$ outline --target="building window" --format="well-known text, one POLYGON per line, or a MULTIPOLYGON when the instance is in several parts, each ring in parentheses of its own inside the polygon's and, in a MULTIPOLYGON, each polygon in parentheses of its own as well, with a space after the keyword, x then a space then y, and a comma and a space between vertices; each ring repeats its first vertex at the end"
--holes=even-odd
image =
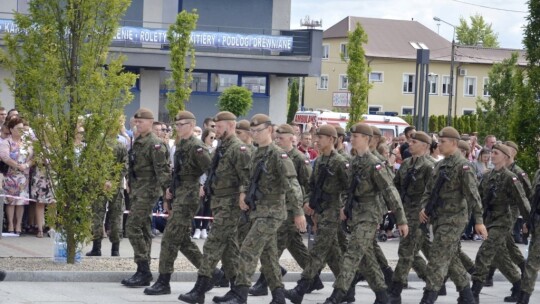
POLYGON ((450 95, 451 89, 452 91, 452 86, 450 80, 450 76, 443 76, 442 79, 442 94, 445 95, 450 95))
POLYGON ((438 75, 430 75, 432 76, 428 76, 429 82, 429 94, 433 95, 437 95, 438 93, 438 75))
POLYGON ((408 115, 412 115, 413 113, 413 108, 411 107, 402 107, 401 110, 401 115, 405 116, 408 115))
POLYGON ((490 95, 488 88, 489 83, 489 79, 488 77, 484 77, 483 80, 483 96, 485 97, 489 97, 490 95))
POLYGON ((226 74, 212 73, 211 76, 211 92, 222 92, 227 88, 236 85, 238 85, 238 75, 234 74, 226 74))
POLYGON ((329 58, 329 47, 331 47, 327 44, 323 44, 322 47, 323 48, 322 53, 322 59, 324 60, 329 58))
POLYGON ((241 79, 241 86, 246 88, 255 94, 266 94, 267 92, 266 86, 267 84, 267 77, 263 76, 242 76, 241 79))
POLYGON ((382 106, 369 106, 368 111, 369 114, 377 114, 377 112, 381 112, 382 110, 382 106))
POLYGON ((318 89, 321 90, 327 90, 328 88, 328 75, 323 74, 323 75, 320 76, 318 83, 318 89))
POLYGON ((347 43, 341 43, 340 46, 340 54, 341 54, 343 59, 348 59, 348 56, 347 43))
POLYGON ((476 112, 475 111, 474 109, 464 109, 466 108, 462 109, 463 116, 464 115, 472 115, 476 112))
POLYGON ((339 89, 342 90, 348 90, 348 78, 346 74, 342 74, 340 75, 339 76, 339 89))
POLYGON ((404 74, 403 77, 403 93, 414 93, 415 77, 415 75, 413 74, 404 74))
POLYGON ((193 78, 191 84, 191 88, 193 92, 207 92, 208 90, 208 73, 193 72, 192 75, 193 78))
POLYGON ((369 81, 372 82, 383 82, 383 72, 370 72, 369 77, 369 81))
POLYGON ((471 97, 477 96, 476 95, 476 78, 474 77, 465 77, 464 80, 464 96, 471 97))

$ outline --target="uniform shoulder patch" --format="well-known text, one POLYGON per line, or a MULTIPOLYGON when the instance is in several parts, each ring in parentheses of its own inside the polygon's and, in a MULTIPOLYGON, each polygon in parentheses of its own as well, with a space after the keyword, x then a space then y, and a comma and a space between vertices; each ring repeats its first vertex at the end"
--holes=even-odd
POLYGON ((247 147, 243 145, 240 146, 240 151, 245 152, 247 149, 247 147))
POLYGON ((377 164, 376 166, 375 164, 375 168, 378 172, 379 171, 383 168, 383 165, 381 164, 377 164))
POLYGON ((518 177, 512 177, 512 179, 514 183, 515 183, 520 181, 516 178, 518 177))
POLYGON ((159 150, 161 148, 161 144, 155 144, 154 147, 155 150, 159 150))
POLYGON ((281 153, 281 155, 280 155, 282 159, 284 159, 288 158, 288 155, 285 153, 281 153))
POLYGON ((304 162, 306 165, 309 165, 310 163, 311 162, 307 159, 305 159, 304 162))
POLYGON ((203 152, 203 148, 201 147, 200 147, 195 151, 199 154, 203 152))
POLYGON ((350 166, 351 165, 347 162, 346 164, 345 162, 345 167, 348 169, 350 166))
POLYGON ((524 172, 520 174, 524 177, 527 177, 527 173, 524 172))
POLYGON ((463 170, 465 171, 469 171, 470 169, 471 168, 467 165, 463 165, 463 170))

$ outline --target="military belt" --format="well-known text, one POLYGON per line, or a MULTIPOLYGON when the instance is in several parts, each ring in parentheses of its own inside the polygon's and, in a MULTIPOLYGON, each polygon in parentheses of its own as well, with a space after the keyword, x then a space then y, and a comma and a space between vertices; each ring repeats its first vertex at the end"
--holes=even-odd
POLYGON ((367 200, 372 200, 378 197, 377 195, 364 195, 362 196, 354 196, 354 200, 358 202, 363 202, 367 200))
POLYGON ((135 175, 138 177, 136 178, 143 177, 155 177, 155 172, 153 171, 144 171, 142 172, 135 172, 135 175))
POLYGON ((233 194, 239 193, 239 188, 237 187, 227 187, 229 188, 214 189, 213 191, 213 195, 218 196, 225 196, 233 194))
POLYGON ((192 175, 182 175, 178 177, 180 181, 185 181, 192 182, 199 181, 200 177, 192 175))
POLYGON ((285 199, 285 194, 263 194, 262 198, 258 200, 278 200, 285 199))

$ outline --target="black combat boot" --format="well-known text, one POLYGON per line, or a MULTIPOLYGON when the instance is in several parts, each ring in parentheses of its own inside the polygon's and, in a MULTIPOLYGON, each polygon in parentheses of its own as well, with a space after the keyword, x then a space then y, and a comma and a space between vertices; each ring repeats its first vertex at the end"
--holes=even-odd
POLYGON ((140 267, 140 263, 137 263, 137 269, 134 275, 133 275, 129 278, 123 279, 121 282, 122 285, 126 285, 127 282, 131 280, 133 280, 140 275, 141 268, 140 267))
POLYGON ((520 293, 521 289, 521 280, 520 280, 515 283, 513 283, 513 287, 511 289, 511 295, 504 298, 504 302, 516 302, 518 301, 518 297, 520 293))
MULTIPOLYGON (((225 276, 222 276, 221 280, 220 280, 214 284, 214 287, 229 287, 229 281, 225 276)), ((224 273, 224 270, 222 266, 220 270, 224 273)))
POLYGON ((144 294, 149 295, 160 295, 171 294, 170 282, 171 274, 162 274, 160 273, 158 278, 157 280, 151 287, 145 288, 144 293, 144 294))
POLYGON ((276 288, 271 292, 272 294, 272 302, 271 300, 270 304, 286 304, 286 302, 284 294, 284 289, 282 288, 276 288))
POLYGON ((385 282, 387 286, 391 286, 392 282, 392 280, 394 272, 390 266, 386 266, 380 269, 383 273, 385 282))
POLYGON ((345 292, 340 289, 335 288, 332 293, 330 297, 325 300, 324 304, 339 304, 341 303, 344 296, 345 296, 345 292))
POLYGON ((120 256, 119 251, 119 242, 114 242, 113 244, 112 242, 111 252, 111 256, 120 256))
POLYGON ((96 239, 98 240, 93 240, 93 245, 91 251, 87 252, 86 255, 87 256, 100 256, 102 255, 101 250, 101 246, 102 240, 100 239, 96 239))
POLYGON ((261 273, 258 279, 255 284, 251 287, 249 289, 249 294, 253 296, 263 296, 268 295, 268 285, 265 277, 263 273, 261 273))
POLYGON ((398 282, 394 281, 391 286, 389 290, 389 304, 401 304, 401 295, 403 288, 403 284, 400 282, 398 282))
POLYGON ((438 292, 425 289, 424 290, 424 291, 422 299, 421 298, 420 304, 434 304, 438 296, 438 292))
POLYGON ((319 290, 324 288, 324 285, 320 278, 320 276, 318 273, 314 278, 312 283, 306 293, 309 294, 315 290, 319 290))
MULTIPOLYGON (((231 295, 228 291, 224 296, 214 296, 213 298, 213 302, 217 303, 221 303, 226 302, 232 299, 233 298, 232 293, 231 295)), ((234 289, 235 283, 235 277, 233 277, 230 281, 231 290, 232 289, 234 289)))
POLYGON ((181 301, 182 301, 195 304, 196 303, 200 304, 204 304, 205 298, 205 293, 208 287, 208 285, 211 285, 210 280, 210 278, 203 276, 198 276, 196 283, 192 290, 186 294, 182 294, 177 298, 181 301))
POLYGON ((446 285, 445 285, 449 277, 447 275, 444 279, 443 284, 442 283, 441 287, 438 292, 438 296, 446 296, 447 294, 446 285))
POLYGON ((375 292, 376 298, 374 304, 387 304, 389 300, 388 295, 386 290, 381 290, 383 291, 379 291, 375 292))
POLYGON ((530 294, 526 292, 522 291, 521 290, 517 304, 529 304, 530 294))
POLYGON ((0 270, 0 283, 2 280, 3 282, 6 276, 6 272, 2 270, 0 270))
POLYGON ((483 282, 475 280, 474 282, 473 280, 472 288, 471 288, 473 296, 475 303, 479 303, 479 295, 483 287, 483 282))
POLYGON ((285 290, 285 297, 295 304, 299 304, 301 303, 306 292, 309 288, 310 285, 312 284, 313 280, 309 280, 305 278, 301 278, 297 283, 297 286, 292 289, 288 290, 285 290))
POLYGON ((497 267, 490 267, 489 270, 488 274, 484 283, 484 287, 492 287, 493 285, 493 279, 496 268, 497 267))
POLYGON ((221 303, 228 304, 246 304, 247 302, 248 293, 249 287, 245 286, 235 286, 223 297, 227 297, 230 299, 221 303))
POLYGON ((140 261, 142 262, 138 262, 139 268, 139 272, 135 274, 135 275, 128 279, 123 283, 125 286, 132 287, 138 287, 149 286, 151 282, 153 279, 152 273, 150 271, 149 262, 147 261, 140 261))
POLYGON ((212 278, 210 279, 210 283, 205 291, 206 292, 207 292, 213 289, 216 284, 222 280, 225 276, 224 271, 218 268, 215 268, 212 275, 212 278))
POLYGON ((459 290, 458 304, 477 304, 477 303, 473 295, 473 293, 470 287, 468 286, 467 286, 460 291, 459 290))
POLYGON ((349 288, 344 296, 341 301, 345 303, 351 303, 355 302, 356 286, 356 282, 354 277, 353 280, 349 288))

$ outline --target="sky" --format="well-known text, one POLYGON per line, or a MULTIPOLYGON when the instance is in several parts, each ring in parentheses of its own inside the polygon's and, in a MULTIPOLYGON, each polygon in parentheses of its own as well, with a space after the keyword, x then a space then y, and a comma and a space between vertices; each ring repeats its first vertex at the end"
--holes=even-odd
POLYGON ((291 29, 300 28, 300 20, 308 16, 313 20, 322 20, 324 30, 332 26, 348 16, 406 20, 414 19, 450 41, 452 40, 453 28, 445 23, 437 22, 433 20, 435 16, 451 24, 457 26, 461 17, 469 21, 469 17, 478 14, 482 15, 487 23, 491 23, 493 31, 498 34, 499 47, 505 48, 522 49, 523 29, 525 25, 528 7, 525 0, 292 0, 291 23, 291 29), (486 8, 480 6, 487 6, 495 9, 486 8))

